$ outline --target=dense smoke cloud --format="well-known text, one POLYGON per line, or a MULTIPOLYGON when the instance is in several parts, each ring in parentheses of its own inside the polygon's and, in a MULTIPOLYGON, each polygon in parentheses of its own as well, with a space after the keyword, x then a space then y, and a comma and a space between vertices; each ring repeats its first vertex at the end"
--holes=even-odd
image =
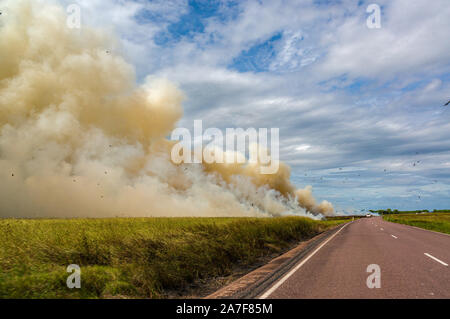
POLYGON ((100 31, 86 28, 75 30, 67 27, 63 8, 38 1, 0 1, 1 16, 0 23, 0 217, 102 217, 125 216, 274 216, 288 214, 308 216, 327 215, 333 213, 333 206, 325 201, 318 205, 311 194, 311 189, 298 190, 289 182, 290 168, 282 163, 277 174, 261 175, 256 165, 244 164, 173 164, 170 159, 171 142, 166 139, 182 115, 183 94, 173 85, 166 81, 148 79, 141 87, 136 84, 134 68, 111 50, 113 40, 100 31))

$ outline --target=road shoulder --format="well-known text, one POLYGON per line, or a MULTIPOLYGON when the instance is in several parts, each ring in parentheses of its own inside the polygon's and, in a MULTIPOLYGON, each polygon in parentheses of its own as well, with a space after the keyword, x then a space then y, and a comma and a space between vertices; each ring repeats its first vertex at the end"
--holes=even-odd
POLYGON ((310 252, 348 223, 337 226, 318 235, 306 241, 301 242, 299 245, 261 267, 236 280, 208 296, 204 299, 244 299, 255 298, 261 294, 290 270, 303 258, 310 252))

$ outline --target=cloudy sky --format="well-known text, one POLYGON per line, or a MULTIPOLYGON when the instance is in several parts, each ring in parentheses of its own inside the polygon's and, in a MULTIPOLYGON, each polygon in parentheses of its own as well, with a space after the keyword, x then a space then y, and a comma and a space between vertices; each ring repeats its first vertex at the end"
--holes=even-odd
POLYGON ((450 107, 443 106, 450 98, 450 5, 448 0, 380 0, 376 1, 336 0, 244 1, 130 0, 58 0, 62 4, 78 3, 81 7, 82 24, 99 26, 117 34, 120 40, 116 50, 135 66, 139 83, 149 76, 167 78, 179 85, 186 95, 185 114, 180 126, 191 127, 194 119, 202 119, 204 127, 280 128, 280 157, 292 167, 292 181, 300 187, 312 185, 317 198, 330 200, 339 211, 349 212, 380 208, 419 209, 450 208, 450 107), (373 2, 381 7, 381 29, 368 28, 366 21, 369 15, 365 10, 373 2))

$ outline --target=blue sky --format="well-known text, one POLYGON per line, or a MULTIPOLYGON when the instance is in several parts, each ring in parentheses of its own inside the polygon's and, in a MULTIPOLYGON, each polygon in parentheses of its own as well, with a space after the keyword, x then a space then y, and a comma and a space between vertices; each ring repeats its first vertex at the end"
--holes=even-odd
MULTIPOLYGON (((450 97, 450 25, 448 0, 415 0, 376 1, 382 9, 381 29, 368 29, 366 7, 374 1, 327 0, 267 1, 170 1, 80 0, 83 23, 103 27, 119 35, 120 43, 117 49, 135 66, 138 80, 143 81, 147 76, 167 78, 176 83, 186 94, 185 115, 179 126, 189 127, 195 119, 202 119, 205 127, 279 127, 281 143, 280 155, 292 168, 292 179, 300 188, 311 184, 317 197, 331 201, 339 211, 351 212, 379 208, 417 209, 450 208, 450 109, 442 106, 450 97)), ((75 2, 60 0, 64 4, 75 2)))

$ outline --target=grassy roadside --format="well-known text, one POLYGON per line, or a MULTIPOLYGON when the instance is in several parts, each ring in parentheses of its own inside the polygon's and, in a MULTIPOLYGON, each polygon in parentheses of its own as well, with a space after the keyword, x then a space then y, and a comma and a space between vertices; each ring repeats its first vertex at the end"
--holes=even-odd
POLYGON ((383 216, 384 220, 399 223, 418 227, 434 231, 450 234, 450 213, 431 213, 427 214, 405 214, 385 215, 383 216))
POLYGON ((347 221, 356 220, 361 218, 365 218, 365 216, 359 215, 348 215, 346 216, 335 216, 327 217, 327 220, 332 221, 334 220, 339 221, 347 221))
POLYGON ((299 217, 278 218, 122 218, 106 219, 38 220, 10 219, 0 220, 0 298, 99 298, 119 296, 128 297, 161 298, 171 291, 181 291, 189 285, 220 276, 230 275, 236 267, 248 267, 260 258, 286 249, 294 242, 309 238, 345 220, 316 221, 299 217), (66 285, 67 273, 66 268, 70 263, 81 266, 81 289, 68 289, 66 285))

